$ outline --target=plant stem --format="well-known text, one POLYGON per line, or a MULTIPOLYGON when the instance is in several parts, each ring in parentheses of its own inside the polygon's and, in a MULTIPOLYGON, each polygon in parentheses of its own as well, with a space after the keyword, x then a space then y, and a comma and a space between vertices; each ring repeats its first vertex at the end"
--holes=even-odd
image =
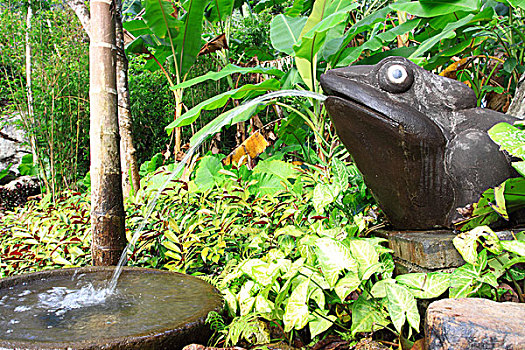
MULTIPOLYGON (((517 291, 518 295, 518 297, 521 303, 525 303, 525 298, 523 294, 523 290, 522 289, 515 279, 510 271, 506 268, 504 268, 507 275, 509 276, 513 283, 517 291)), ((495 259, 503 266, 505 265, 499 258, 498 256, 495 256, 495 259)))

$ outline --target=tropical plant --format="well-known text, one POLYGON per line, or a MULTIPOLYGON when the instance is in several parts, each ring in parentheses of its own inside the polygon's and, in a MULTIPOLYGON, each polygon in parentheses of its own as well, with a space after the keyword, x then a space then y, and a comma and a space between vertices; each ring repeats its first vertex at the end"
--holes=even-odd
MULTIPOLYGON (((218 279, 217 284, 224 296, 231 316, 236 316, 228 328, 233 333, 237 322, 245 323, 247 318, 258 320, 257 333, 266 333, 266 337, 256 336, 252 339, 251 334, 246 331, 243 336, 255 343, 255 338, 269 339, 268 327, 261 320, 282 325, 282 336, 288 340, 299 335, 305 345, 329 329, 347 332, 353 337, 362 332, 376 332, 393 323, 393 332, 399 336, 411 335, 413 330, 419 333, 420 317, 416 304, 416 298, 436 298, 449 289, 449 273, 419 273, 403 275, 393 278, 394 263, 389 249, 382 247, 383 239, 375 238, 358 238, 348 234, 344 229, 323 229, 321 225, 313 229, 288 225, 275 231, 272 240, 274 244, 259 257, 242 259, 234 269, 225 269, 218 279), (304 332, 306 326, 310 333, 304 332)), ((231 336, 226 339, 228 345, 234 345, 239 336, 231 336)))
MULTIPOLYGON (((309 17, 301 16, 299 11, 294 11, 299 0, 283 14, 274 17, 270 26, 270 36, 273 48, 294 58, 294 67, 286 72, 282 78, 272 73, 279 81, 270 79, 255 86, 247 85, 238 89, 242 91, 256 89, 257 93, 294 88, 320 92, 318 77, 326 69, 345 66, 353 63, 364 64, 375 63, 386 56, 397 55, 407 57, 428 69, 445 68, 452 63, 453 57, 460 55, 459 61, 442 74, 456 76, 470 83, 476 91, 480 105, 488 92, 502 90, 493 86, 494 64, 484 76, 483 69, 469 74, 472 61, 478 62, 488 49, 504 51, 507 57, 500 58, 498 62, 507 62, 501 72, 509 72, 511 78, 508 82, 506 92, 511 92, 523 67, 523 52, 521 48, 520 23, 514 18, 520 18, 523 5, 520 1, 512 2, 509 14, 501 26, 500 16, 495 10, 497 3, 483 4, 479 1, 452 1, 446 4, 424 1, 399 1, 386 6, 377 7, 373 4, 360 5, 355 2, 346 2, 338 0, 315 1, 309 17), (499 33, 487 30, 490 26, 498 27, 499 33), (494 40, 495 34, 503 39, 494 40)), ((326 115, 317 101, 313 100, 306 103, 299 103, 300 108, 296 108, 295 103, 280 105, 290 111, 288 117, 300 116, 313 130, 317 146, 322 148, 326 115)), ((247 100, 255 96, 244 94, 236 94, 236 90, 220 97, 225 101, 218 104, 218 97, 201 103, 168 126, 167 130, 193 123, 199 116, 201 110, 220 108, 226 105, 228 98, 247 100)), ((175 87, 186 88, 210 79, 216 80, 233 74, 246 72, 245 68, 227 66, 220 72, 211 72, 201 77, 189 80, 175 87)), ((216 125, 230 117, 229 111, 220 116, 200 133, 210 133, 218 131, 216 125)), ((236 122, 246 120, 258 110, 248 109, 235 118, 236 122)), ((270 104, 277 103, 271 99, 270 104)))
POLYGON ((91 233, 90 224, 90 209, 89 198, 78 192, 67 191, 62 193, 53 200, 50 192, 39 201, 31 201, 23 207, 3 215, 0 230, 0 277, 62 267, 85 266, 91 262, 90 248, 91 233))
POLYGON ((522 287, 519 283, 525 280, 525 270, 523 266, 525 259, 525 236, 523 232, 512 233, 513 237, 504 240, 487 226, 480 226, 470 231, 459 234, 453 241, 455 246, 467 263, 455 270, 450 277, 450 297, 454 298, 473 297, 480 297, 491 298, 498 301, 505 300, 518 301, 524 303, 525 299, 522 287))

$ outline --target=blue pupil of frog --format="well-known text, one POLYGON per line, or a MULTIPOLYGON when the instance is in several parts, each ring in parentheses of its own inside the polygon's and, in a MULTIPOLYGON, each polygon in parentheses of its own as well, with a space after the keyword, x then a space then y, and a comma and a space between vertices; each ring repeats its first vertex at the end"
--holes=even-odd
POLYGON ((403 76, 403 72, 399 69, 396 69, 391 72, 393 78, 395 79, 399 79, 403 76))

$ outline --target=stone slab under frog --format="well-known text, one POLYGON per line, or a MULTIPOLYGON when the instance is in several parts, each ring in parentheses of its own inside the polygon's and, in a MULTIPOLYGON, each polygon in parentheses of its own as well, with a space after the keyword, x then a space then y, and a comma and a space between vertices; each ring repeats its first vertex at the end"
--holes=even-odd
POLYGON ((476 97, 472 89, 460 82, 433 74, 402 57, 388 57, 374 66, 353 66, 331 70, 321 76, 321 85, 328 96, 325 105, 340 138, 354 159, 367 184, 392 225, 397 229, 411 229, 420 230, 452 226, 452 222, 460 216, 456 209, 477 201, 481 193, 487 189, 498 185, 506 179, 517 175, 510 165, 510 160, 488 136, 487 130, 498 122, 514 123, 516 118, 490 110, 476 107, 476 97))

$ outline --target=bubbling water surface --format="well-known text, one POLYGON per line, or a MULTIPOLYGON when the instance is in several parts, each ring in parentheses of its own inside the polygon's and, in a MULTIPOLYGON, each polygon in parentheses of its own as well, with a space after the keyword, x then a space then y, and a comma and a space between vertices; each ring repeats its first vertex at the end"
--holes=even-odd
POLYGON ((6 288, 0 288, 0 340, 20 341, 35 340, 42 342, 69 342, 93 339, 106 339, 143 334, 161 330, 165 328, 175 329, 194 319, 195 315, 203 314, 204 308, 210 310, 221 300, 213 288, 202 281, 195 278, 173 273, 145 273, 143 269, 137 272, 126 270, 120 277, 118 287, 112 292, 107 287, 107 282, 112 272, 80 274, 72 279, 68 276, 59 276, 25 282, 6 288))

